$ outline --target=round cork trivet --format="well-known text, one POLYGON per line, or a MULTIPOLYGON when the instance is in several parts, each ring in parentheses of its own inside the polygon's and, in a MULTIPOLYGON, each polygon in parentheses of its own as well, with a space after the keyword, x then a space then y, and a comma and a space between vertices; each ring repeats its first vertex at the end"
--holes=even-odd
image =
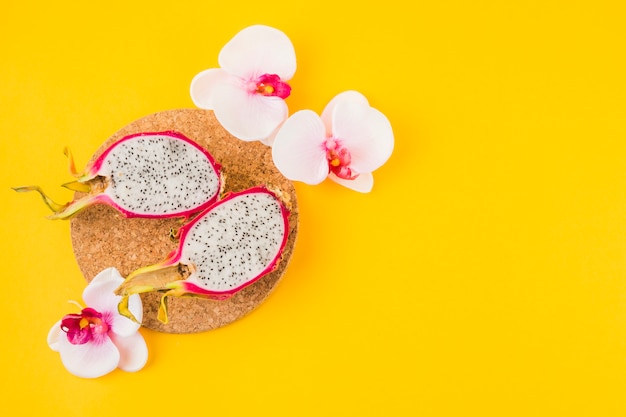
MULTIPOLYGON (((265 185, 274 190, 278 190, 290 211, 288 240, 277 269, 225 300, 218 301, 194 298, 168 297, 169 324, 165 324, 156 319, 160 300, 160 293, 141 294, 144 311, 142 326, 155 330, 170 333, 191 333, 211 330, 228 324, 245 316, 265 300, 285 272, 293 251, 297 233, 298 217, 296 194, 292 183, 280 174, 272 162, 271 148, 259 142, 245 142, 230 135, 218 122, 211 111, 196 109, 181 109, 161 112, 140 119, 128 125, 109 138, 93 156, 92 161, 113 143, 127 135, 144 132, 178 131, 208 150, 222 167, 225 178, 224 192, 236 192, 260 185, 265 185)), ((101 271, 109 267, 116 267, 124 277, 138 268, 160 262, 177 247, 177 243, 170 238, 170 230, 180 227, 184 221, 180 219, 155 219, 125 218, 111 207, 99 204, 87 208, 71 219, 71 237, 74 253, 80 269, 88 282, 101 271)))

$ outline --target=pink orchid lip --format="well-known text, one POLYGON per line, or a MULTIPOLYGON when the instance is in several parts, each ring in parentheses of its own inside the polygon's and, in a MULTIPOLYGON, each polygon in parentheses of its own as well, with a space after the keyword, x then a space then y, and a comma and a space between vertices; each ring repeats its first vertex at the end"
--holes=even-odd
POLYGON ((92 308, 83 308, 80 314, 69 314, 63 317, 61 324, 61 328, 67 335, 68 341, 72 344, 77 345, 81 345, 92 341, 95 335, 107 333, 109 327, 102 317, 102 314, 92 308))
POLYGON ((328 138, 325 144, 327 158, 329 166, 329 170, 341 179, 352 180, 357 178, 359 174, 357 173, 349 166, 352 159, 350 151, 345 147, 341 145, 339 141, 334 138, 328 138))
POLYGON ((291 86, 287 83, 283 82, 278 75, 274 74, 264 74, 255 80, 255 87, 254 92, 260 94, 264 96, 274 96, 278 97, 282 99, 286 99, 290 95, 291 91, 291 86))

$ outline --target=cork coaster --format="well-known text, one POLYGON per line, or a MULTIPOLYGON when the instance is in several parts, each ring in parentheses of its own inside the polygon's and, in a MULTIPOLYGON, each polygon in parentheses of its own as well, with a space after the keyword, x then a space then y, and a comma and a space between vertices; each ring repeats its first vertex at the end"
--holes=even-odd
MULTIPOLYGON (((271 148, 258 142, 246 142, 235 138, 222 128, 211 111, 196 109, 181 109, 161 112, 140 119, 128 125, 116 133, 103 144, 94 155, 93 160, 114 142, 129 134, 173 130, 181 133, 206 148, 221 165, 225 180, 224 191, 238 192, 261 184, 281 191, 290 212, 288 241, 277 269, 225 300, 218 301, 193 298, 169 297, 168 302, 169 324, 164 324, 156 319, 161 294, 153 293, 141 294, 144 308, 143 326, 155 330, 170 333, 191 333, 211 330, 228 324, 245 316, 265 300, 285 272, 294 248, 298 223, 298 211, 295 190, 292 183, 281 175, 272 162, 271 148)), ((84 210, 71 219, 70 224, 72 245, 79 268, 89 282, 101 271, 109 267, 116 267, 124 277, 139 267, 151 265, 164 259, 178 245, 169 237, 170 229, 181 227, 182 219, 126 219, 115 210, 105 205, 95 205, 84 210)))

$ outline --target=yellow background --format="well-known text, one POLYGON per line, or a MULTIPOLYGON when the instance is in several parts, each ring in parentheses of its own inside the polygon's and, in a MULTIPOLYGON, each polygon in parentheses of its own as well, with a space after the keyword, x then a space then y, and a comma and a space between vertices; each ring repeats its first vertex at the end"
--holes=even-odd
POLYGON ((381 1, 126 1, 36 2, 24 0, 3 5, 0 20, 0 129, 2 267, 0 401, 15 416, 209 415, 236 416, 626 416, 626 183, 624 10, 619 1, 381 1), (256 22, 280 28, 293 40, 299 64, 288 101, 291 112, 309 108, 319 113, 334 95, 349 88, 360 91, 391 120, 397 141, 393 156, 376 174, 373 193, 362 195, 327 182, 318 186, 297 185, 301 224, 296 250, 286 276, 267 301, 248 317, 221 329, 196 335, 169 335, 142 329, 151 354, 146 368, 132 375, 118 370, 94 381, 70 376, 45 341, 51 324, 75 308, 65 300, 80 300, 84 282, 73 257, 68 222, 46 220, 47 210, 37 196, 15 194, 9 187, 37 183, 62 202, 72 195, 57 186, 69 180, 62 148, 71 147, 80 168, 112 133, 134 120, 162 110, 193 107, 188 91, 193 75, 216 65, 220 48, 239 30, 256 22))

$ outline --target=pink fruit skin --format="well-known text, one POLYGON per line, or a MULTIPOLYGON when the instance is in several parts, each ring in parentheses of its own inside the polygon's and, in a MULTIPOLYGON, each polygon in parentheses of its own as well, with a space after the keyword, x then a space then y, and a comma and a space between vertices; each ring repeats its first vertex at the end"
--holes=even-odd
MULTIPOLYGON (((289 224, 288 226, 289 210, 281 203, 279 203, 283 220, 283 224, 285 232, 278 251, 274 258, 266 268, 254 278, 235 288, 224 291, 212 291, 204 289, 188 281, 177 281, 175 285, 179 286, 186 292, 201 295, 206 298, 218 300, 227 299, 237 292, 255 282, 268 273, 272 272, 277 266, 288 238, 289 224)), ((179 262, 183 254, 182 250, 186 235, 192 227, 214 208, 238 196, 254 193, 265 193, 271 195, 280 202, 275 193, 262 186, 258 186, 236 193, 230 193, 213 205, 206 209, 191 221, 183 226, 179 231, 180 241, 179 247, 168 255, 168 257, 158 266, 165 267, 174 265, 179 262)))
MULTIPOLYGON (((94 161, 92 165, 86 168, 86 172, 85 179, 93 178, 97 176, 102 165, 108 155, 115 147, 124 142, 139 137, 144 136, 163 135, 173 137, 186 142, 196 148, 204 154, 210 162, 216 174, 220 176, 221 165, 216 162, 211 154, 202 147, 179 132, 173 131, 163 131, 159 132, 143 132, 129 135, 124 137, 109 147, 94 161)), ((186 217, 199 212, 214 204, 219 197, 219 191, 215 196, 201 205, 191 210, 179 212, 174 215, 144 214, 139 214, 126 210, 118 205, 108 196, 104 194, 99 194, 89 199, 89 205, 97 203, 101 203, 109 205, 113 207, 128 218, 137 218, 135 217, 148 218, 181 217, 186 217)))
POLYGON ((250 285, 269 273, 275 270, 279 263, 289 235, 289 211, 278 196, 264 186, 260 186, 235 193, 230 193, 206 209, 180 228, 177 235, 180 239, 178 247, 167 256, 162 262, 141 268, 131 273, 115 292, 118 296, 123 296, 118 308, 121 314, 133 320, 137 321, 128 308, 128 301, 131 294, 136 294, 157 291, 163 293, 157 317, 163 323, 168 324, 167 304, 166 299, 171 296, 180 296, 191 295, 202 298, 216 300, 223 300, 229 298, 242 289, 250 285), (232 199, 247 194, 262 194, 270 195, 279 205, 284 233, 273 257, 256 276, 250 278, 237 287, 222 291, 208 290, 193 283, 189 278, 196 277, 192 274, 185 278, 179 267, 185 264, 181 261, 187 262, 184 250, 187 236, 192 230, 194 226, 213 210, 232 199))

